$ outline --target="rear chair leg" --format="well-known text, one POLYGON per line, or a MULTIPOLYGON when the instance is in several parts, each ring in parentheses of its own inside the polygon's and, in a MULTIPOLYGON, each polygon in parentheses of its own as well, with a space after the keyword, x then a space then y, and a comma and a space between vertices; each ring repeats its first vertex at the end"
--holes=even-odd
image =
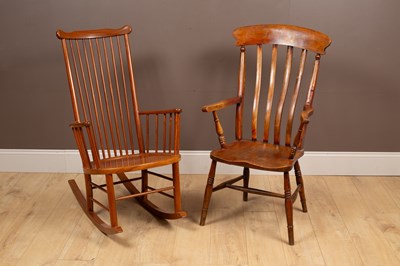
POLYGON ((294 166, 295 173, 297 186, 298 185, 301 185, 299 192, 302 208, 303 212, 307 212, 307 207, 305 195, 304 185, 301 171, 300 166, 298 161, 297 161, 294 166))
MULTIPOLYGON (((246 188, 248 188, 249 182, 249 168, 244 168, 243 171, 243 186, 246 188)), ((243 192, 243 201, 248 201, 248 192, 243 192)))
POLYGON ((207 214, 213 188, 214 181, 216 169, 216 164, 218 163, 214 160, 212 160, 206 187, 205 190, 203 205, 201 216, 200 225, 204 226, 207 214))
POLYGON ((293 219, 293 206, 290 183, 290 177, 288 172, 284 172, 284 188, 285 194, 284 192, 285 198, 285 207, 287 222, 289 245, 294 245, 294 240, 293 219))

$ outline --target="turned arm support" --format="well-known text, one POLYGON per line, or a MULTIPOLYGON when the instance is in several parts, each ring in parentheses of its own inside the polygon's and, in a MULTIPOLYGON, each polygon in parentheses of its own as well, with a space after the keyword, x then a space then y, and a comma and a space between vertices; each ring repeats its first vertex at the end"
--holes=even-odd
POLYGON ((229 99, 223 100, 213 104, 203 106, 202 109, 203 112, 212 112, 214 120, 216 130, 221 148, 224 148, 226 144, 225 138, 222 125, 221 124, 218 116, 216 111, 217 111, 226 107, 237 104, 241 103, 242 98, 240 97, 235 97, 229 99))
POLYGON ((203 112, 210 112, 219 110, 231 105, 240 103, 241 101, 241 97, 236 97, 224 100, 223 100, 213 104, 203 106, 202 109, 203 112))
POLYGON ((86 139, 88 139, 95 167, 99 167, 99 156, 97 146, 93 135, 92 126, 90 122, 77 122, 70 124, 71 129, 72 128, 77 146, 81 157, 82 163, 84 168, 91 168, 91 164, 89 155, 88 151, 88 147, 86 139), (85 139, 84 131, 84 127, 86 129, 87 137, 85 139))
POLYGON ((301 114, 300 123, 298 131, 294 140, 293 146, 292 149, 291 160, 294 156, 297 150, 301 150, 303 147, 304 142, 304 138, 306 133, 307 126, 309 122, 309 120, 312 115, 314 110, 313 110, 312 106, 306 105, 303 110, 301 114))

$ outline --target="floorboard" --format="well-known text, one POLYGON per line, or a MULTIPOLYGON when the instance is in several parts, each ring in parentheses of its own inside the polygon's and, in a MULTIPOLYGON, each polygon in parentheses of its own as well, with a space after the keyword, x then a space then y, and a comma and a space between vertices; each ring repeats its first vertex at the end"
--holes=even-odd
MULTIPOLYGON (((400 177, 370 176, 304 176, 308 211, 303 214, 299 200, 294 205, 294 222, 295 246, 288 246, 284 203, 283 199, 249 195, 248 202, 242 202, 242 193, 231 190, 221 190, 212 195, 209 212, 205 226, 198 226, 204 190, 207 179, 206 175, 181 175, 182 206, 189 213, 186 218, 168 221, 157 219, 144 210, 133 200, 119 202, 117 206, 119 222, 124 232, 113 236, 105 236, 94 227, 83 213, 69 188, 67 180, 73 178, 82 186, 83 175, 54 173, 0 173, 0 265, 91 265, 281 265, 400 265, 400 177)), ((283 176, 251 176, 249 186, 283 192, 283 176)), ((216 184, 233 176, 217 175, 216 184)), ((169 199, 157 199, 161 205, 169 205, 169 199)), ((117 193, 126 193, 118 188, 117 193)))

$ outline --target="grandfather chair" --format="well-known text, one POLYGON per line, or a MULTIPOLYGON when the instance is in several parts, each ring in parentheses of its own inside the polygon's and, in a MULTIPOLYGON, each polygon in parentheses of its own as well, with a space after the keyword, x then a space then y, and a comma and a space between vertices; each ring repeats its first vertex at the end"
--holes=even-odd
POLYGON ((302 175, 300 169, 299 160, 304 154, 304 140, 310 117, 313 112, 313 103, 320 63, 321 55, 325 55, 325 49, 331 44, 331 39, 326 35, 317 31, 300 27, 288 25, 256 25, 237 28, 233 33, 236 43, 240 48, 240 59, 237 96, 203 107, 202 112, 212 112, 214 120, 220 148, 212 151, 210 156, 212 160, 205 192, 200 224, 204 226, 212 193, 224 188, 229 188, 243 192, 243 200, 247 201, 249 193, 280 198, 284 199, 287 222, 289 244, 294 246, 293 219, 293 205, 299 193, 303 212, 307 212, 306 200, 302 175), (278 193, 255 188, 249 186, 250 169, 256 169, 283 173, 283 193, 278 193), (222 126, 217 111, 230 106, 235 108, 235 140, 227 143, 222 126), (217 162, 243 167, 243 175, 214 186, 214 181, 217 162), (246 75, 246 61, 250 61, 247 57, 252 51, 254 55, 255 66, 250 68, 255 70, 254 91, 245 92, 245 85, 249 83, 251 76, 246 75), (289 173, 293 168, 297 186, 292 194, 289 173), (246 112, 245 99, 252 102, 252 109, 246 112), (268 60, 270 63, 268 71, 263 70, 263 61, 268 60), (267 74, 267 79, 269 71, 269 78, 262 87, 262 73, 267 74), (243 125, 249 125, 248 137, 244 136, 243 125), (307 54, 313 54, 310 63, 306 62, 307 54), (272 49, 271 53, 263 52, 268 49, 272 49), (242 186, 236 183, 243 179, 242 186), (297 127, 297 131, 292 130, 297 127))
POLYGON ((74 122, 71 126, 82 161, 85 185, 85 196, 80 190, 75 180, 69 180, 69 184, 82 209, 98 229, 107 235, 123 232, 118 223, 116 201, 134 198, 147 210, 154 215, 167 219, 177 219, 187 215, 181 208, 181 200, 179 174, 179 163, 180 159, 179 146, 180 129, 179 125, 181 109, 146 111, 140 111, 137 99, 129 40, 129 35, 132 30, 128 25, 118 29, 105 29, 65 32, 61 30, 57 31, 57 37, 61 40, 74 117, 74 122), (159 209, 149 198, 154 192, 173 199, 170 210, 159 209), (154 187, 150 184, 149 175, 167 180, 168 186, 154 187), (155 167, 172 165, 172 177, 152 171, 155 167), (109 223, 104 222, 98 213, 103 209, 109 212, 109 223), (118 196, 115 190, 115 185, 123 185, 128 192, 118 196), (134 172, 135 177, 131 178, 126 175, 127 172, 134 172), (105 178, 97 178, 94 182, 93 175, 101 175, 105 178), (94 196, 104 192, 103 196, 94 196))

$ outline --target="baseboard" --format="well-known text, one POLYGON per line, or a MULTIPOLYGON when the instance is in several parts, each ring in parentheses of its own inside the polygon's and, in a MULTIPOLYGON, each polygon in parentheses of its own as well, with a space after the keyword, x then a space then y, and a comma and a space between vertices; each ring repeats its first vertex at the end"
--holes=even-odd
MULTIPOLYGON (((393 176, 400 175, 400 153, 396 152, 306 152, 303 158, 300 159, 303 175, 366 175, 393 176)), ((82 172, 80 157, 77 150, 34 150, 12 149, 0 149, 0 172, 54 172, 77 173, 82 172)), ((209 151, 181 151, 182 159, 180 166, 180 172, 183 174, 207 174, 209 169, 210 162, 209 151)), ((217 164, 217 174, 233 174, 240 173, 241 169, 238 167, 221 164, 217 164)), ((170 168, 160 168, 159 171, 167 173, 170 172, 170 168)), ((252 171, 252 174, 265 174, 265 172, 259 171, 252 171)))

